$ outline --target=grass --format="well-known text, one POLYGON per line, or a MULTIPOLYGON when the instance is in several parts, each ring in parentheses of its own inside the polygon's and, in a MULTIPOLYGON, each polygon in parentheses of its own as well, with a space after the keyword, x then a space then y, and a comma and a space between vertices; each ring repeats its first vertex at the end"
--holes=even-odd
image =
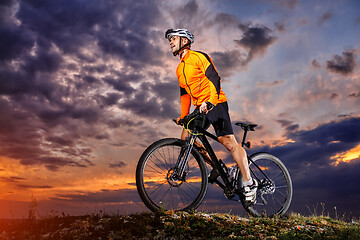
POLYGON ((151 213, 145 213, 130 215, 97 215, 49 217, 42 219, 27 219, 10 221, 0 220, 0 240, 21 239, 35 240, 40 239, 88 239, 113 239, 230 239, 310 239, 360 239, 360 221, 347 222, 333 219, 329 217, 321 216, 306 217, 295 214, 286 217, 268 218, 244 218, 229 214, 211 214, 196 212, 192 213, 180 212, 164 212, 155 214, 151 213))

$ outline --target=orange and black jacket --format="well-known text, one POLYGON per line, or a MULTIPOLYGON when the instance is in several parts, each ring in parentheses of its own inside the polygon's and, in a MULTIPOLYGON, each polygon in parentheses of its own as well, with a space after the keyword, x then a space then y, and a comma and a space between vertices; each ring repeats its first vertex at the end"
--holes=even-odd
POLYGON ((220 86, 220 77, 217 72, 212 61, 208 55, 202 52, 189 50, 183 58, 177 68, 176 73, 179 81, 181 97, 181 118, 185 117, 189 112, 191 101, 192 100, 194 106, 197 108, 204 102, 210 102, 216 106, 219 103, 227 101, 226 97, 220 86))

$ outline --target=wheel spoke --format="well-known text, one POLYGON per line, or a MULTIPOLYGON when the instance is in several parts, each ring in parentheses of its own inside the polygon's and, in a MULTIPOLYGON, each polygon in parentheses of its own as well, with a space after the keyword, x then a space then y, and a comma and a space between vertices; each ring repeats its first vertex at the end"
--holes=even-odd
MULTIPOLYGON (((175 143, 173 139, 165 139, 163 144, 159 142, 158 146, 154 144, 153 149, 148 150, 148 155, 142 157, 143 171, 142 169, 141 175, 143 186, 138 188, 143 201, 152 211, 161 208, 168 210, 186 210, 192 208, 196 208, 201 202, 206 193, 207 183, 207 177, 206 168, 203 162, 200 161, 200 157, 196 158, 195 156, 201 156, 199 155, 194 155, 193 150, 190 155, 185 166, 184 179, 181 179, 174 175, 174 168, 182 149, 186 145, 175 143), (172 142, 174 143, 167 144, 167 142, 172 142)), ((139 177, 137 169, 137 183, 139 177)), ((139 162, 140 165, 141 158, 139 162)))
POLYGON ((255 216, 260 216, 265 214, 265 212, 267 216, 272 216, 278 214, 284 214, 288 208, 291 200, 292 194, 292 186, 290 176, 286 168, 281 162, 281 161, 272 155, 265 153, 259 153, 252 155, 252 162, 250 165, 251 172, 253 177, 260 180, 260 183, 265 184, 257 191, 260 191, 258 196, 257 203, 253 206, 246 209, 251 214, 255 216), (263 176, 266 178, 260 177, 258 176, 263 176), (262 191, 263 195, 260 195, 262 191), (254 165, 256 164, 259 168, 254 165), (271 183, 267 182, 270 181, 271 183))

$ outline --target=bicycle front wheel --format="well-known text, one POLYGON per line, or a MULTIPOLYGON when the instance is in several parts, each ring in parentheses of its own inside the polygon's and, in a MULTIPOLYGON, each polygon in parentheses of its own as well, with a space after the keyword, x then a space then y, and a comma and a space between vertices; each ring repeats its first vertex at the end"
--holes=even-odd
POLYGON ((271 217, 276 215, 283 216, 288 209, 291 202, 293 190, 290 174, 284 164, 276 157, 268 153, 255 153, 248 158, 251 160, 249 165, 252 177, 258 181, 258 187, 256 201, 254 205, 245 208, 252 216, 266 216, 271 217))
POLYGON ((185 173, 183 179, 175 179, 172 177, 174 172, 175 166, 182 149, 186 147, 186 142, 179 139, 163 139, 156 142, 146 149, 139 160, 136 173, 136 181, 139 194, 144 203, 150 210, 155 211, 161 210, 170 211, 188 211, 196 209, 201 203, 206 194, 208 181, 207 176, 207 170, 203 160, 198 151, 194 147, 189 157, 185 169, 185 173))

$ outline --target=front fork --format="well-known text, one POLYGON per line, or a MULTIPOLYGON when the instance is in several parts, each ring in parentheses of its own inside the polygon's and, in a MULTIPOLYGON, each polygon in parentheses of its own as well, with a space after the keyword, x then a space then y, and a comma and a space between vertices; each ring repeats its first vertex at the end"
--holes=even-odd
POLYGON ((173 175, 176 179, 184 181, 186 176, 185 169, 186 166, 188 161, 188 158, 193 148, 194 143, 197 137, 196 135, 190 135, 189 139, 186 141, 186 145, 185 148, 182 148, 176 163, 173 175))

